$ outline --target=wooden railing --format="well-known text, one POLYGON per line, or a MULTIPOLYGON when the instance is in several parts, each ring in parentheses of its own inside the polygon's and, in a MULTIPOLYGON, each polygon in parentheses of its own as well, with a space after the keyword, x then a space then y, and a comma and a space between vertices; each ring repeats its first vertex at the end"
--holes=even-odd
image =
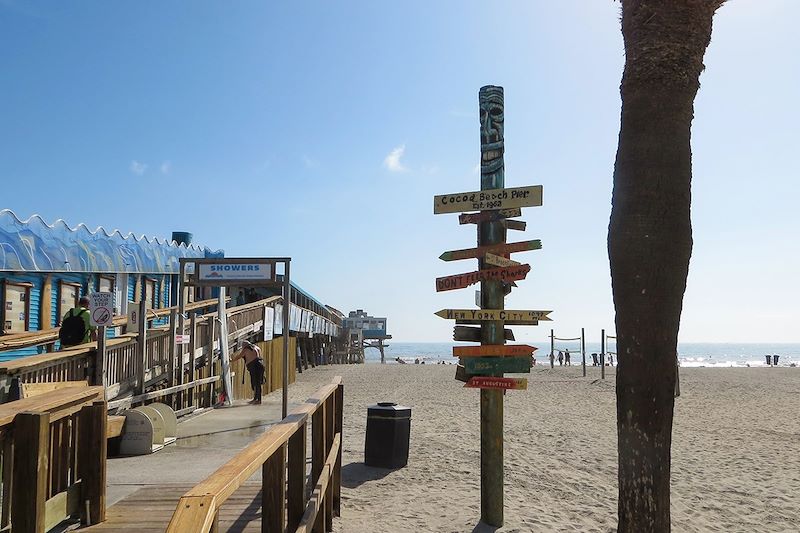
POLYGON ((340 515, 343 386, 339 376, 332 383, 321 388, 309 399, 207 478, 184 495, 179 501, 166 533, 194 532, 199 533, 218 532, 219 511, 230 496, 249 478, 260 469, 262 473, 262 531, 282 531, 313 532, 332 531, 332 517, 340 515), (307 500, 307 451, 306 447, 309 418, 311 423, 311 497, 307 500))
POLYGON ((105 519, 106 452, 107 410, 102 387, 67 387, 0 406, 0 455, 2 459, 2 473, 0 529, 14 533, 43 533, 68 517, 80 515, 83 523, 97 523, 105 519))

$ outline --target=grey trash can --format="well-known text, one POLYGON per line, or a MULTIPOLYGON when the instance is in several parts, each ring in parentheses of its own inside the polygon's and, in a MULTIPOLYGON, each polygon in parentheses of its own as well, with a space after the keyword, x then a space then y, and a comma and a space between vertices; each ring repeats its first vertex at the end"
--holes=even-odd
POLYGON ((394 469, 401 468, 407 465, 409 452, 411 413, 411 408, 397 405, 391 402, 381 402, 368 408, 367 425, 366 429, 364 463, 369 466, 394 469))

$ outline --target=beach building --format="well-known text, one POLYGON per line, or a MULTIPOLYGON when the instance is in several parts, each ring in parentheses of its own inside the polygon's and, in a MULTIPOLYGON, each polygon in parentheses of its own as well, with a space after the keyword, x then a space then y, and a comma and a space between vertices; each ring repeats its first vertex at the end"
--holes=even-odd
POLYGON ((350 311, 348 317, 343 320, 343 328, 347 331, 348 345, 349 351, 356 353, 358 358, 363 362, 365 348, 376 348, 380 353, 381 363, 385 362, 384 346, 384 341, 392 338, 387 332, 387 319, 384 317, 375 317, 368 315, 362 308, 355 311, 350 311))

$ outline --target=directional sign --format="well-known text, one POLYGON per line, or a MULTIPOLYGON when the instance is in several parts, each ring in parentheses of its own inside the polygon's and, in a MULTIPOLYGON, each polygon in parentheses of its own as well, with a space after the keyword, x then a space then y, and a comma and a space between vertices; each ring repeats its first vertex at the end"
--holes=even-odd
POLYGON ((459 289, 465 288, 476 283, 489 280, 510 281, 525 279, 531 268, 529 264, 519 265, 520 266, 495 268, 459 274, 451 276, 441 277, 436 279, 436 288, 437 292, 459 289))
POLYGON ((448 261, 482 257, 487 253, 500 254, 504 255, 516 252, 535 250, 541 249, 541 240, 536 240, 524 241, 520 242, 485 246, 451 251, 445 252, 439 256, 441 260, 448 261))
POLYGON ((537 348, 529 345, 480 345, 478 346, 457 346, 452 348, 453 356, 458 357, 478 357, 489 356, 506 357, 531 356, 537 348))
POLYGON ((519 262, 500 256, 496 255, 492 253, 487 253, 484 257, 485 262, 491 265, 505 267, 511 266, 515 266, 520 264, 519 262))
POLYGON ((434 314, 442 318, 460 321, 497 321, 502 320, 507 322, 512 321, 516 322, 535 321, 541 320, 546 321, 552 320, 547 316, 553 311, 527 310, 507 310, 485 309, 443 309, 434 314))
POLYGON ((528 357, 515 357, 511 358, 491 357, 471 357, 463 359, 467 374, 474 374, 515 373, 529 373, 531 368, 531 359, 528 357))
POLYGON ((459 215, 459 224, 463 224, 478 223, 488 221, 496 221, 521 216, 521 209, 518 208, 514 209, 506 209, 495 211, 485 211, 477 213, 467 213, 459 215))
POLYGON ((526 222, 518 220, 504 220, 503 223, 507 229, 511 230, 524 231, 526 230, 526 222))
POLYGON ((469 388, 493 389, 508 390, 527 390, 527 379, 525 378, 482 377, 480 376, 470 377, 468 382, 463 386, 469 388))
POLYGON ((542 205, 542 185, 513 188, 495 189, 434 196, 434 214, 457 213, 472 210, 498 210, 525 207, 534 207, 542 205))
MULTIPOLYGON (((481 327, 458 326, 454 326, 453 340, 456 341, 477 342, 481 342, 481 327)), ((515 341, 513 331, 509 329, 504 329, 504 340, 515 341)))

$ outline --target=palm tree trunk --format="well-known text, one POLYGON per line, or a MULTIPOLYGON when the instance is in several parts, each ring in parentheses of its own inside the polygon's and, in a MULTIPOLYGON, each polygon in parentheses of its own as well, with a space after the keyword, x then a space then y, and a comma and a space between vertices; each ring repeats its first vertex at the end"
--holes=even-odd
POLYGON ((617 377, 617 412, 619 479, 619 532, 662 532, 670 530, 670 456, 674 400, 677 338, 692 246, 690 211, 691 187, 691 124, 704 54, 711 36, 713 14, 724 0, 622 0, 622 31, 625 45, 626 61, 621 86, 622 108, 618 150, 615 164, 613 198, 608 243, 616 317, 618 362, 617 377))

